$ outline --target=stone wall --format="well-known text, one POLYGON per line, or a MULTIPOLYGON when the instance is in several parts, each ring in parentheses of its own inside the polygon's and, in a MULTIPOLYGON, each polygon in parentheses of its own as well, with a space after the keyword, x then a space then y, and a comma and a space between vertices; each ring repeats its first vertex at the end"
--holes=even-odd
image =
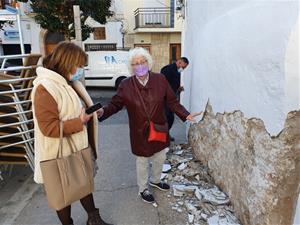
POLYGON ((244 225, 287 225, 292 224, 298 197, 300 185, 300 111, 293 111, 288 114, 286 119, 284 128, 276 137, 272 137, 266 130, 262 120, 254 118, 246 119, 241 111, 236 111, 232 113, 214 114, 211 106, 208 102, 206 108, 203 118, 199 123, 192 125, 189 131, 189 141, 197 158, 207 165, 211 174, 215 181, 229 196, 237 215, 244 225))

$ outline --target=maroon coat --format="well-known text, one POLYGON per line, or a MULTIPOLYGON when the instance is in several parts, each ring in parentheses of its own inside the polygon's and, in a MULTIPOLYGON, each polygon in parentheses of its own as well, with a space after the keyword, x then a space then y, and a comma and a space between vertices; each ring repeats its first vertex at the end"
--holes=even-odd
POLYGON ((101 121, 118 112, 125 106, 126 107, 129 119, 130 137, 131 145, 133 154, 140 156, 149 157, 169 146, 169 139, 166 143, 160 142, 148 142, 147 139, 149 123, 147 115, 141 102, 137 91, 135 87, 139 89, 142 96, 151 119, 155 123, 160 124, 164 124, 167 120, 164 112, 166 104, 182 120, 185 121, 189 113, 179 102, 164 76, 162 74, 150 73, 148 82, 145 87, 137 81, 135 76, 130 77, 122 81, 118 88, 117 92, 113 97, 110 103, 104 107, 104 114, 99 121, 101 121))

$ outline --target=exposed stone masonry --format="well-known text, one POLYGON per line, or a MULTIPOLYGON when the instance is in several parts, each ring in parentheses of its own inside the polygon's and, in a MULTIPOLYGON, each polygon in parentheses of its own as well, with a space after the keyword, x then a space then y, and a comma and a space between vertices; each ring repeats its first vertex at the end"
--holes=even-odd
POLYGON ((194 151, 196 158, 208 166, 209 172, 212 176, 217 184, 227 193, 233 205, 236 214, 244 225, 285 225, 292 224, 298 197, 300 185, 300 111, 295 111, 288 113, 283 130, 276 137, 272 137, 266 130, 263 121, 255 118, 249 119, 245 118, 241 111, 236 111, 232 113, 214 114, 211 106, 208 102, 203 118, 199 123, 192 125, 189 131, 189 142, 194 151))

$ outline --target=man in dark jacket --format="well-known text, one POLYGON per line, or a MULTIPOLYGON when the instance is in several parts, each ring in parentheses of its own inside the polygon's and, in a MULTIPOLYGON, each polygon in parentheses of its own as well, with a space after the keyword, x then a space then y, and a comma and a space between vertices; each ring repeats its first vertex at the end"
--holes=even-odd
MULTIPOLYGON (((180 76, 182 71, 188 66, 189 62, 187 58, 186 57, 182 57, 174 63, 165 66, 161 69, 161 73, 164 74, 173 91, 176 95, 179 100, 179 98, 180 92, 184 90, 182 86, 180 86, 180 76)), ((170 130, 174 122, 174 112, 171 111, 167 105, 165 108, 165 112, 168 122, 169 130, 170 130)), ((171 140, 174 141, 174 137, 170 137, 171 140)))

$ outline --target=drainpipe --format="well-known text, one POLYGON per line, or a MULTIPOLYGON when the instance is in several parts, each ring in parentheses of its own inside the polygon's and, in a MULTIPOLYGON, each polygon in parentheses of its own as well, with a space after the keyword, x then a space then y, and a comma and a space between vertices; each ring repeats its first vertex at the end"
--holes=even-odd
POLYGON ((174 19, 175 15, 175 0, 171 0, 170 5, 170 16, 171 16, 170 20, 170 24, 171 28, 174 28, 174 24, 175 18, 174 19))

